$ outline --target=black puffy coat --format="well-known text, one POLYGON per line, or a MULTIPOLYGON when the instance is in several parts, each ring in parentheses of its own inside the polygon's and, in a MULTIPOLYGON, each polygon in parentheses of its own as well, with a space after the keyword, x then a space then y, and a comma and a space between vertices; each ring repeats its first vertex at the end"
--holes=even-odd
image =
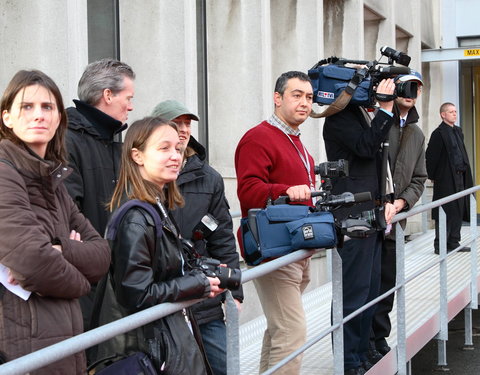
MULTIPOLYGON (((112 265, 111 269, 114 293, 123 315, 131 314, 162 303, 189 300, 205 297, 210 293, 210 283, 206 276, 199 270, 188 271, 184 269, 184 261, 177 230, 171 223, 165 223, 163 227, 163 234, 160 239, 156 238, 154 219, 144 209, 134 207, 127 211, 119 225, 116 237, 110 244, 112 251, 112 265)), ((143 339, 149 335, 148 331, 152 326, 154 331, 163 330, 166 325, 170 326, 170 331, 176 342, 174 351, 178 358, 171 358, 177 362, 176 374, 195 375, 209 374, 210 368, 206 365, 199 332, 195 335, 197 340, 191 335, 181 311, 173 314, 142 327, 127 335, 127 344, 123 343, 125 351, 138 350, 150 352, 143 339), (178 340, 179 336, 185 339, 178 340)), ((114 351, 118 352, 119 347, 110 341, 114 351)), ((109 343, 101 350, 113 350, 108 348, 109 343)), ((196 323, 192 321, 194 332, 196 323)), ((119 313, 112 311, 112 315, 119 313)))
POLYGON ((97 231, 103 236, 109 216, 105 204, 110 200, 118 178, 122 143, 114 141, 114 135, 119 133, 126 128, 121 122, 114 119, 96 108, 78 100, 73 100, 77 108, 71 107, 67 109, 69 123, 66 135, 66 143, 69 161, 69 166, 73 169, 73 173, 65 181, 68 192, 82 212, 86 216, 97 231))
MULTIPOLYGON (((181 231, 182 237, 191 240, 194 227, 200 222, 203 216, 209 213, 218 220, 220 226, 204 241, 195 241, 196 249, 202 255, 217 259, 233 268, 239 268, 239 256, 236 250, 235 238, 233 232, 232 219, 229 212, 229 205, 225 196, 224 182, 220 174, 209 165, 205 160, 206 155, 205 148, 191 136, 188 145, 197 153, 188 159, 177 180, 177 184, 185 200, 184 207, 175 209, 172 214, 181 231)), ((223 319, 223 310, 221 305, 223 294, 213 299, 207 299, 191 307, 200 325, 214 320, 223 319)), ((241 288, 232 292, 233 298, 243 301, 243 292, 241 288)))

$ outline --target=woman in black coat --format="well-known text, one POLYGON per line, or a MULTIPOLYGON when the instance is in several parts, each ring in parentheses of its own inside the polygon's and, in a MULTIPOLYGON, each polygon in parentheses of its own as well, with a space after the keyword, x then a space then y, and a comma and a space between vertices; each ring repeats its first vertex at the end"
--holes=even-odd
MULTIPOLYGON (((188 270, 179 238, 179 232, 168 211, 176 205, 182 204, 182 199, 175 184, 181 165, 182 156, 176 124, 152 117, 147 117, 132 124, 127 132, 122 153, 122 166, 117 187, 114 192, 110 205, 111 209, 118 208, 125 199, 138 199, 153 205, 164 223, 161 238, 155 231, 154 218, 144 209, 137 207, 129 209, 119 224, 116 237, 112 242, 112 277, 116 300, 127 313, 133 313, 161 303, 195 299, 203 297, 214 297, 223 291, 219 286, 218 278, 207 277, 200 270, 188 270)), ((157 370, 170 367, 168 374, 210 374, 210 369, 203 352, 193 316, 188 310, 183 310, 161 319, 149 325, 136 329, 138 346, 132 350, 147 352, 154 360, 157 370), (174 357, 163 356, 168 345, 174 345, 174 357)))

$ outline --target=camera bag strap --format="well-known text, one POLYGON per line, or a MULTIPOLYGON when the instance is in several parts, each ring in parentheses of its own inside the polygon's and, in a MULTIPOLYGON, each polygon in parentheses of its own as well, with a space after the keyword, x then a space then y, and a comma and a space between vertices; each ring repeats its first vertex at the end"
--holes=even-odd
POLYGON ((355 74, 349 82, 346 88, 341 93, 335 101, 331 104, 321 113, 317 113, 312 110, 310 117, 314 118, 318 118, 327 117, 335 114, 343 110, 348 104, 352 98, 355 91, 365 77, 367 73, 367 68, 361 68, 356 70, 355 74))

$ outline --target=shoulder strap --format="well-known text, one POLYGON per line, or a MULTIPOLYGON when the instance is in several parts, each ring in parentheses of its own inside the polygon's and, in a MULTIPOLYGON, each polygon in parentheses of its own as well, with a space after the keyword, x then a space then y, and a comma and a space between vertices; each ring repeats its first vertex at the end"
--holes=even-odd
MULTIPOLYGON (((114 241, 121 221, 130 208, 137 207, 142 208, 148 212, 155 222, 156 246, 157 247, 159 240, 163 234, 163 222, 157 210, 149 203, 136 199, 132 200, 129 200, 117 209, 112 216, 107 226, 105 237, 108 240, 114 241)), ((110 275, 110 270, 100 281, 97 286, 94 299, 93 309, 90 322, 90 329, 98 328, 100 313, 106 290, 110 275)), ((155 273, 157 266, 156 248, 152 260, 153 262, 152 267, 155 273)))
POLYGON ((155 222, 156 234, 157 239, 161 237, 163 233, 162 227, 164 223, 161 218, 157 210, 150 204, 146 202, 137 199, 129 200, 117 209, 110 220, 104 237, 108 240, 114 240, 116 236, 118 229, 120 223, 127 211, 133 207, 138 207, 142 208, 148 212, 155 222))

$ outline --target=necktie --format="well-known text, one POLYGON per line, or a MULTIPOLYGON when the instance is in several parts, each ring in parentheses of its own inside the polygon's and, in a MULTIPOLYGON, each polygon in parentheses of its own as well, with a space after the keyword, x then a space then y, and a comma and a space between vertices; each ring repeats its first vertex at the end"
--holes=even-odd
POLYGON ((400 127, 404 127, 405 123, 405 119, 401 118, 403 119, 400 119, 400 127))

